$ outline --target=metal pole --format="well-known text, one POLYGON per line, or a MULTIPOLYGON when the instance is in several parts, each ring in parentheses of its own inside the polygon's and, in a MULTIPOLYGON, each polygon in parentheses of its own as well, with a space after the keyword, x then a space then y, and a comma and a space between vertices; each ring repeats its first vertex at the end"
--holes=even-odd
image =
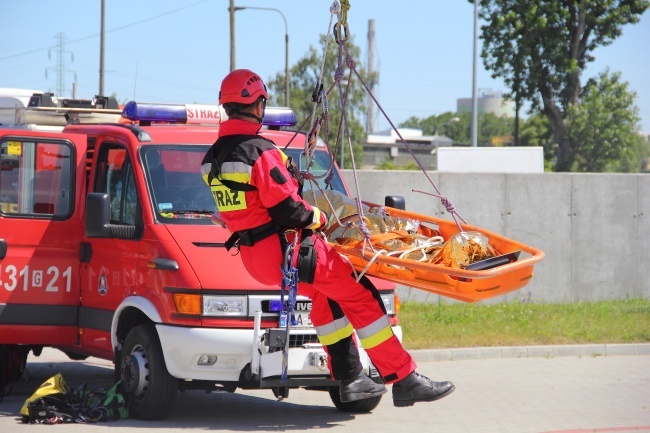
MULTIPOLYGON (((274 11, 280 14, 284 22, 285 28, 285 106, 289 107, 290 101, 289 92, 290 86, 289 61, 289 37, 288 26, 287 21, 285 16, 281 10, 274 8, 258 7, 242 6, 235 7, 232 13, 234 16, 234 11, 249 9, 258 10, 263 10, 274 11)), ((233 21, 234 23, 234 18, 231 18, 233 21)))
POLYGON ((101 0, 101 13, 100 36, 100 54, 99 77, 99 91, 98 95, 104 96, 104 69, 105 33, 105 0, 101 0))
MULTIPOLYGON (((290 101, 290 87, 289 66, 289 38, 288 29, 285 18, 285 106, 288 107, 290 106, 289 99, 290 101)), ((284 14, 283 17, 284 19, 284 14)))
POLYGON ((233 71, 235 68, 235 13, 234 0, 230 0, 229 12, 230 14, 230 71, 233 71))
MULTIPOLYGON (((374 73, 375 72, 374 65, 375 43, 375 20, 371 19, 368 23, 368 63, 367 68, 369 76, 372 77, 369 84, 370 90, 374 95, 374 86, 375 82, 374 73)), ((374 132, 374 102, 369 94, 367 98, 367 110, 366 133, 370 134, 374 132)))
POLYGON ((472 96, 472 113, 471 136, 471 146, 476 147, 477 145, 477 131, 478 127, 477 116, 478 105, 477 100, 477 50, 478 28, 478 0, 474 0, 474 31, 473 54, 473 73, 472 96))

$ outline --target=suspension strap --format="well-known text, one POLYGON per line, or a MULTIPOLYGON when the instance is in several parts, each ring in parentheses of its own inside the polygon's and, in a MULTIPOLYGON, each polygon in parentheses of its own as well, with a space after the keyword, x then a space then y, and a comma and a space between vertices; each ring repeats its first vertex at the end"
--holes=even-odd
POLYGON ((281 270, 283 275, 281 289, 281 296, 280 327, 285 327, 285 337, 284 346, 282 352, 282 366, 281 381, 286 382, 287 378, 289 349, 290 327, 298 324, 294 314, 297 294, 298 270, 295 266, 299 242, 301 234, 301 230, 287 230, 284 235, 286 240, 287 234, 293 234, 293 239, 287 245, 284 252, 284 258, 281 270), (285 305, 285 295, 288 299, 285 305))

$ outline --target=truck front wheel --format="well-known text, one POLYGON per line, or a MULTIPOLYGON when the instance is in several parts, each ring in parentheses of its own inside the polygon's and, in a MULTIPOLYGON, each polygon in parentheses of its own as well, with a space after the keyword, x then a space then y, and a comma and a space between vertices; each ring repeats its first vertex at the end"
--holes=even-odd
POLYGON ((120 363, 115 367, 119 369, 119 374, 124 390, 128 397, 129 405, 129 416, 137 419, 148 420, 157 420, 162 419, 168 415, 175 401, 178 387, 177 380, 169 374, 166 368, 159 339, 154 326, 150 324, 136 326, 128 333, 123 346, 120 363))
MULTIPOLYGON (((329 389, 330 397, 336 408, 343 412, 356 413, 368 413, 375 409, 379 404, 383 396, 374 397, 350 402, 342 402, 340 398, 339 387, 333 387, 329 389)), ((377 383, 383 383, 379 377, 373 377, 372 379, 377 383)))

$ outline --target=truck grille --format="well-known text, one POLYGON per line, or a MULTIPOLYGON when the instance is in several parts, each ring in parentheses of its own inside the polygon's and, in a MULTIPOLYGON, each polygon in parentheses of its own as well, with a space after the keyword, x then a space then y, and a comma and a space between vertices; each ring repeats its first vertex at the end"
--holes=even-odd
MULTIPOLYGON (((264 345, 269 346, 269 351, 274 352, 283 349, 286 332, 283 328, 275 328, 273 329, 268 329, 264 335, 264 345)), ((313 333, 298 333, 289 335, 289 348, 300 348, 306 345, 320 344, 317 335, 313 333)))
POLYGON ((301 347, 305 344, 320 344, 317 335, 313 334, 298 334, 296 335, 290 335, 289 344, 290 347, 301 347))

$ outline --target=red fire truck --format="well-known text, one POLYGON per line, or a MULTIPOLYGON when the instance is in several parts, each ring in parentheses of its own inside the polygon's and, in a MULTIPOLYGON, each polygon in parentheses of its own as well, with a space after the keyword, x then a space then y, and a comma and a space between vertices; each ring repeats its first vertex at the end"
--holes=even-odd
MULTIPOLYGON (((210 221, 216 205, 200 174, 201 159, 216 138, 222 114, 218 106, 129 103, 121 110, 114 99, 97 97, 92 100, 63 100, 44 93, 33 95, 28 105, 13 117, 21 120, 17 126, 0 126, 0 344, 24 346, 37 356, 44 345, 60 349, 74 361, 93 356, 114 361, 116 372, 130 398, 130 416, 142 419, 161 419, 168 414, 179 389, 231 392, 241 389, 269 389, 279 398, 286 398, 291 387, 327 391, 334 405, 342 411, 367 412, 375 408, 381 397, 346 403, 339 400, 338 383, 329 378, 326 356, 309 321, 310 299, 298 297, 296 307, 298 325, 290 329, 287 379, 282 380, 282 347, 276 342, 284 336, 280 322, 281 288, 260 285, 247 274, 239 259, 223 247, 230 233, 210 221)), ((263 133, 299 163, 306 136, 288 129, 296 125, 296 115, 288 108, 267 108, 263 133)), ((396 315, 398 303, 392 283, 376 281, 397 335, 402 337, 396 315)), ((312 171, 315 175, 327 171, 332 161, 324 145, 317 148, 312 171)), ((335 167, 331 187, 346 193, 346 185, 335 167)), ((366 375, 378 376, 361 347, 366 375)))

